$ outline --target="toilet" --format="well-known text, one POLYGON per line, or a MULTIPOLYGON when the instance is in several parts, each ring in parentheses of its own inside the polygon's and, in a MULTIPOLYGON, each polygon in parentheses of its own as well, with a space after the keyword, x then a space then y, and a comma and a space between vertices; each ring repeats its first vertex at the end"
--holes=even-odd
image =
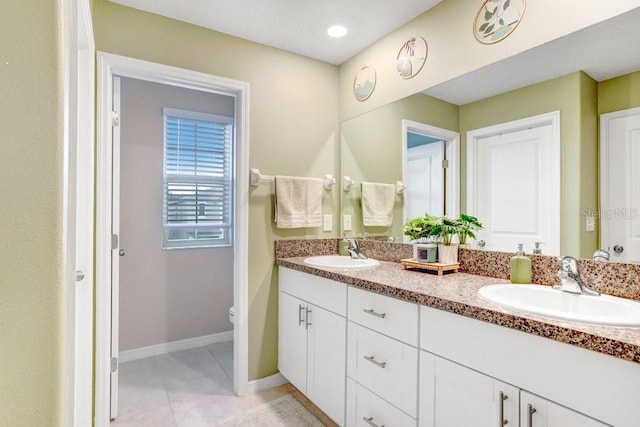
POLYGON ((229 320, 231 324, 234 324, 235 310, 233 306, 229 308, 229 320))

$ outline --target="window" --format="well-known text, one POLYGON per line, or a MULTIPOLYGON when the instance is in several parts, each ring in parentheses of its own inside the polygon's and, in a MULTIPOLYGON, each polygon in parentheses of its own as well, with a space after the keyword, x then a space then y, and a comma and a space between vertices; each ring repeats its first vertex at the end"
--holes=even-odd
POLYGON ((163 198, 164 248, 229 246, 232 242, 233 170, 233 118, 195 112, 164 108, 164 173, 163 198))

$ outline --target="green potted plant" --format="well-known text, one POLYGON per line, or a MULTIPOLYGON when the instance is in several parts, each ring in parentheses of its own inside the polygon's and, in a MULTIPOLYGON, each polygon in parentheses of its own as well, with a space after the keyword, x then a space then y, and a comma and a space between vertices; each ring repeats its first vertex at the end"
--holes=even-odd
POLYGON ((408 236, 414 242, 413 251, 414 259, 421 262, 436 262, 437 245, 433 242, 436 238, 436 227, 438 224, 439 218, 426 214, 424 216, 411 219, 406 222, 403 227, 403 234, 408 236))
POLYGON ((444 216, 439 218, 435 227, 434 228, 434 234, 438 236, 441 243, 438 246, 438 262, 445 264, 455 264, 458 260, 458 246, 453 241, 453 237, 457 235, 460 229, 461 225, 460 221, 457 219, 451 219, 444 216))
POLYGON ((457 233, 459 246, 462 247, 471 247, 467 243, 467 238, 475 239, 476 237, 475 232, 483 228, 482 222, 481 224, 476 217, 465 214, 461 214, 459 220, 458 218, 459 225, 457 233))

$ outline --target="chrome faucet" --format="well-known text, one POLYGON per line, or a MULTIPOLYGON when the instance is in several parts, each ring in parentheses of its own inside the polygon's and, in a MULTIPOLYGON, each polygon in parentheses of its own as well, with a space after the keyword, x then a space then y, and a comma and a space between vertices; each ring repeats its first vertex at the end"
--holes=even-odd
POLYGON ((610 257, 610 253, 606 250, 602 249, 597 249, 593 254, 593 260, 596 261, 609 261, 610 257))
POLYGON ((584 283, 580 276, 579 268, 577 259, 570 256, 563 256, 558 258, 561 262, 561 269, 558 273, 558 276, 561 280, 561 285, 554 285, 554 289, 558 289, 563 291, 594 296, 599 296, 600 293, 592 289, 584 283))
POLYGON ((348 249, 352 259, 367 259, 367 257, 361 252, 358 244, 356 239, 352 238, 348 238, 347 240, 348 240, 350 245, 348 249))

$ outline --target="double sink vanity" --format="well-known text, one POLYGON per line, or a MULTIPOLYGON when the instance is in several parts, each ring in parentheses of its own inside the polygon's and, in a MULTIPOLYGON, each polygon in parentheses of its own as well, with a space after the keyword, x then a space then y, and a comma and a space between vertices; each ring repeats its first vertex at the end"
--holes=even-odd
MULTIPOLYGON (((472 263, 498 263, 507 254, 461 250, 461 272, 440 276, 403 269, 397 261, 409 245, 373 245, 367 255, 374 259, 358 260, 332 255, 332 242, 276 241, 276 256, 279 267, 279 370, 286 378, 340 426, 506 426, 540 427, 639 426, 640 418, 640 302, 603 295, 596 297, 569 294, 545 286, 511 285, 498 268, 493 276, 473 274, 472 263)), ((539 265, 555 265, 553 257, 538 257, 539 265)))

